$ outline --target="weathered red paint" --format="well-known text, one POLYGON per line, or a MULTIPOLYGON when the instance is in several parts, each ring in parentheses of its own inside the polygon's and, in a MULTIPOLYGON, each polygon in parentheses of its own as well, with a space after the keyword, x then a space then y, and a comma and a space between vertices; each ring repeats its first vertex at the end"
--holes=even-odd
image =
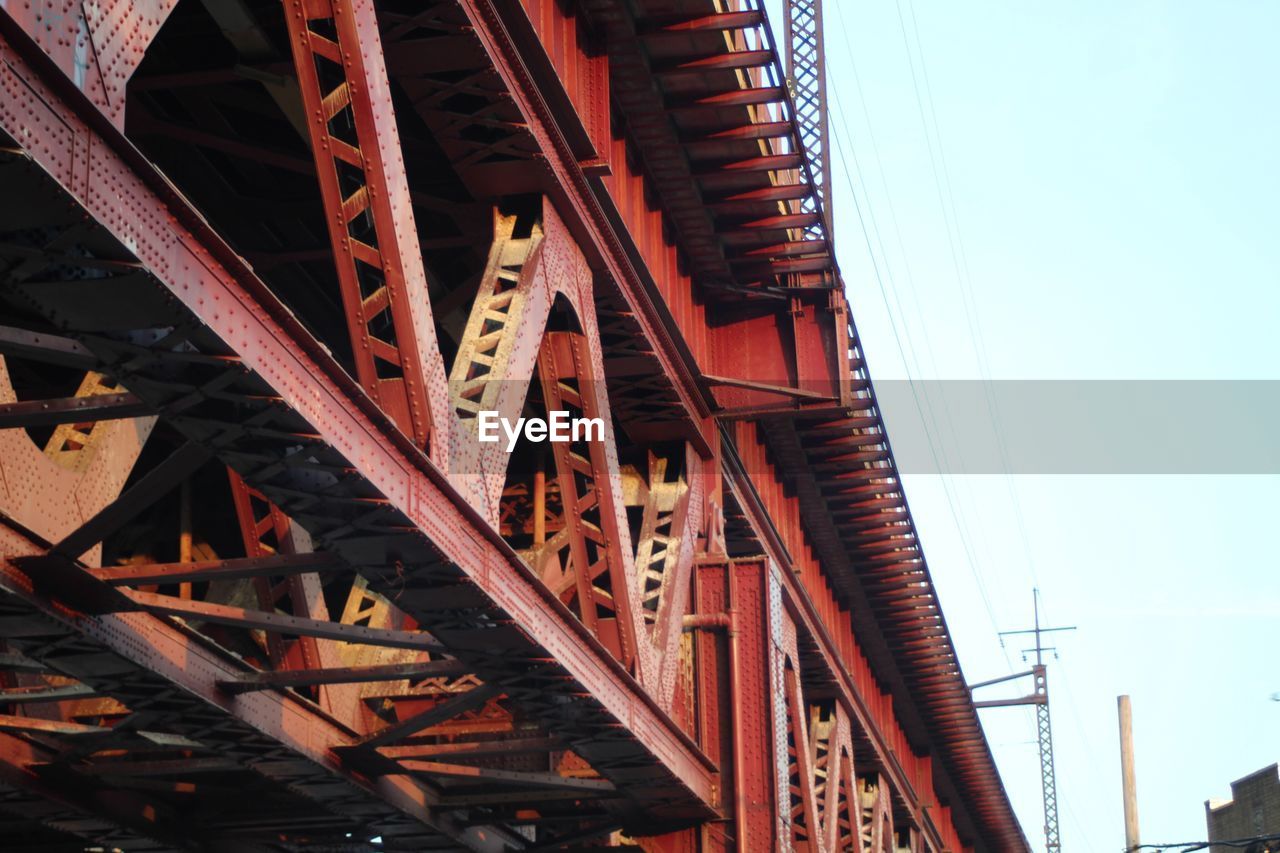
MULTIPOLYGON (((695 0, 623 6, 611 0, 460 0, 380 21, 369 0, 289 0, 283 9, 355 359, 358 387, 231 249, 119 134, 125 84, 172 6, 150 9, 123 44, 120 64, 78 77, 74 56, 29 14, 0 11, 0 127, 61 189, 53 194, 114 236, 189 327, 226 349, 224 382, 201 375, 195 397, 256 375, 306 430, 296 442, 339 460, 335 482, 356 484, 340 498, 369 512, 359 523, 430 542, 461 580, 410 594, 392 626, 333 624, 318 574, 285 571, 279 584, 253 563, 195 562, 180 597, 120 588, 177 577, 172 564, 89 575, 66 559, 10 565, 1 581, 9 605, 143 668, 301 759, 467 848, 520 847, 516 825, 577 819, 557 845, 687 826, 643 842, 651 850, 837 850, 865 843, 892 848, 894 827, 909 833, 911 850, 1023 849, 940 620, 911 609, 926 574, 840 286, 822 213, 803 207, 813 195, 795 124, 758 5, 738 2, 721 14, 695 0), (612 422, 601 445, 553 454, 572 571, 537 571, 501 537, 508 460, 477 451, 445 383, 422 257, 405 167, 391 95, 398 79, 433 63, 385 62, 378 25, 409 35, 419 23, 447 32, 436 65, 468 74, 447 97, 504 99, 500 119, 481 110, 442 146, 447 156, 487 122, 509 136, 480 148, 465 177, 472 192, 541 191, 540 240, 509 274, 522 301, 507 315, 478 299, 453 375, 515 383, 496 407, 515 414, 539 380, 543 403, 607 417, 611 376, 632 377, 652 368, 682 424, 645 425, 642 398, 625 401, 628 437, 612 422), (522 699, 558 698, 609 739, 549 727, 512 740, 410 743, 405 739, 514 734, 522 699), (250 673, 215 653, 199 620, 266 632, 269 671, 250 673), (252 578, 259 610, 189 597, 221 565, 227 577, 252 578), (414 647, 412 660, 343 667, 334 641, 363 635, 367 642, 414 647), (484 656, 528 655, 528 672, 480 682, 463 658, 505 673, 484 656), (465 646, 474 610, 506 644, 482 651, 465 646), (426 682, 357 693, 343 678, 374 681, 411 672, 426 682), (557 294, 571 302, 577 330, 543 329, 557 294), (27 571, 59 571, 75 590, 50 598, 27 571), (937 766, 959 790, 965 824, 941 804, 937 766), (614 360, 602 337, 609 326, 643 340, 614 360), (756 548, 762 556, 728 559, 726 523, 756 548), (121 597, 151 613, 75 613, 121 597), (600 813, 564 816, 545 804, 569 798, 600 813), (336 137, 329 120, 349 110, 356 142, 336 137), (315 686, 324 714, 285 691, 315 686), (804 414, 787 433, 759 414, 804 414), (504 348, 466 347, 483 335, 503 336, 504 348), (350 222, 372 221, 375 238, 357 239, 350 222), (630 750, 634 765, 609 764, 611 748, 630 750), (624 483, 619 448, 630 454, 633 480, 624 483), (858 614, 862 594, 887 615, 858 614), (380 285, 361 280, 359 264, 379 271, 380 285), (190 629, 151 614, 183 614, 190 629), (503 763, 473 767, 467 753, 503 763), (834 498, 814 498, 817 478, 834 498)), ((300 529, 237 476, 232 489, 248 561, 267 559, 300 529)), ((0 530, 16 542, 5 558, 45 551, 15 520, 0 530)), ((119 21, 123 3, 79 11, 93 37, 98 19, 119 21)), ((122 485, 127 463, 104 477, 98 507, 122 485)), ((434 130, 469 107, 432 103, 434 130)), ((57 296, 34 295, 44 316, 58 316, 57 296)), ((506 256, 495 247, 488 271, 500 276, 506 256)), ((132 828, 129 809, 115 808, 111 819, 132 828)), ((545 469, 537 523, 546 523, 545 469)), ((157 760, 138 773, 176 766, 157 760)))

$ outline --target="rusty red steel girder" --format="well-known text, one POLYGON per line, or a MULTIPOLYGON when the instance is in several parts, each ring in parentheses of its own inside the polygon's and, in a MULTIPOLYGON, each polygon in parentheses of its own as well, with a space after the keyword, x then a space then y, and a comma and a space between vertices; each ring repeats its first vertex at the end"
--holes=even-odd
POLYGON ((444 369, 433 332, 431 308, 392 102, 372 0, 285 0, 285 16, 304 109, 355 358, 357 378, 368 393, 418 445, 427 448, 434 424, 447 425, 442 387, 444 369))
POLYGON ((58 801, 50 819, 19 824, 30 841, 179 850, 197 836, 266 851, 351 843, 355 849, 540 849, 637 841, 649 850, 1025 850, 940 623, 820 217, 762 8, 748 1, 721 13, 692 0, 652 13, 593 0, 576 12, 542 1, 240 3, 190 1, 151 7, 131 26, 114 3, 44 19, 0 9, 0 186, 40 203, 0 217, 0 298, 13 319, 0 333, 0 432, 6 448, 0 542, 0 766, 0 812, 36 797, 58 801), (478 413, 545 414, 558 409, 604 421, 603 440, 503 449, 478 440, 478 413), (216 189, 154 147, 177 177, 166 177, 124 132, 136 111, 139 128, 271 185, 282 197, 249 206, 233 180, 216 189), (213 23, 224 32, 233 65, 186 73, 172 46, 213 23), (260 809, 193 810, 237 790, 255 792, 260 809), (257 217, 278 247, 258 254, 239 214, 257 217), (157 94, 166 84, 192 93, 187 114, 157 94), (609 120, 611 78, 631 131, 609 120), (678 242, 692 253, 696 283, 672 260, 678 242), (466 206, 492 206, 492 230, 478 228, 466 206), (53 390, 85 370, 74 398, 53 390), (645 175, 625 152, 644 144, 645 175), (256 272, 243 257, 273 258, 256 272))
MULTIPOLYGON (((157 221, 131 221, 104 209, 94 214, 99 222, 114 224, 163 281, 169 273, 182 273, 169 284, 197 304, 216 303, 221 307, 209 317, 211 329, 221 329, 240 357, 231 369, 241 374, 254 367, 270 381, 285 402, 319 428, 322 439, 357 464, 390 505, 406 516, 452 564, 471 574, 497 605, 518 616, 521 630, 546 649, 533 657, 550 656, 571 676, 564 686, 580 683, 590 696, 589 704, 645 733, 653 760, 669 762, 681 783, 690 786, 696 802, 714 803, 710 769, 685 737, 664 720, 660 709, 593 638, 583 635, 581 625, 561 608, 514 553, 457 494, 427 460, 406 446, 400 434, 352 386, 336 365, 324 366, 307 357, 308 337, 302 332, 300 347, 284 326, 260 310, 266 293, 254 299, 243 288, 242 281, 259 290, 262 286, 233 258, 229 270, 210 257, 220 246, 201 243, 177 224, 157 228, 157 221), (183 256, 170 261, 170 246, 181 246, 183 256), (312 393, 317 382, 327 388, 323 396, 312 393)), ((103 143, 99 147, 99 169, 121 189, 134 192, 125 204, 164 206, 103 143)), ((14 116, 18 122, 30 121, 59 102, 50 92, 36 98, 25 86, 38 84, 38 77, 21 82, 15 77, 16 54, 7 52, 11 106, 38 111, 14 116)), ((40 165, 53 169, 74 165, 62 150, 40 165)), ((93 132, 69 112, 62 116, 90 139, 93 132)), ((11 136, 23 137, 22 125, 5 127, 11 136)), ((191 218, 179 208, 168 207, 173 215, 191 218)), ((285 324, 294 322, 287 314, 277 314, 285 324)), ((88 197, 88 210, 94 213, 93 196, 88 197)))
MULTIPOLYGON (((321 802, 335 816, 351 814, 350 827, 375 824, 390 837, 439 839, 438 829, 455 842, 479 850, 460 828, 436 826, 442 821, 430 814, 423 791, 408 778, 384 777, 373 784, 337 777, 333 746, 352 742, 343 722, 312 713, 297 696, 263 691, 232 703, 221 697, 216 684, 242 676, 243 666, 224 651, 195 647, 182 627, 135 613, 85 617, 51 607, 23 572, 8 565, 0 581, 0 613, 4 613, 7 643, 47 663, 49 669, 95 683, 158 731, 237 762, 247 775, 238 781, 247 790, 260 789, 265 803, 277 787, 294 797, 321 802), (139 659, 138 648, 151 650, 139 659)), ((39 556, 42 545, 5 530, 5 552, 9 561, 24 555, 39 556)), ((113 826, 148 833, 145 823, 124 822, 112 809, 99 810, 113 826)), ((168 849, 181 849, 182 843, 175 840, 168 849)), ((108 839, 96 834, 90 840, 101 842, 108 839)))

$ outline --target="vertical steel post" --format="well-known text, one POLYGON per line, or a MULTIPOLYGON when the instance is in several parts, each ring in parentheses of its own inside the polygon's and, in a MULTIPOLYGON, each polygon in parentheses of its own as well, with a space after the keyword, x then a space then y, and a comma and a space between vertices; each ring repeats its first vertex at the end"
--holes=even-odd
POLYGON ((704 562, 696 570, 697 612, 707 626, 719 618, 728 629, 723 634, 700 631, 697 643, 700 715, 698 736, 705 751, 720 763, 727 795, 732 794, 732 804, 726 802, 725 811, 732 814, 731 848, 738 853, 779 849, 784 842, 779 833, 784 807, 777 797, 786 790, 779 780, 788 772, 785 737, 779 753, 775 708, 783 698, 773 690, 774 627, 769 618, 774 609, 770 601, 768 567, 762 558, 704 562))
POLYGON ((1045 696, 1045 703, 1037 705, 1037 726, 1044 810, 1046 846, 1048 853, 1056 853, 1060 848, 1060 840, 1053 750, 1050 714, 1048 702, 1046 672, 1042 665, 1037 665, 1034 669, 1034 677, 1036 693, 1045 696))
POLYGON ((1043 634, 1075 630, 1074 626, 1042 628, 1039 618, 1039 592, 1036 588, 1033 592, 1034 626, 1029 629, 999 632, 999 636, 1034 635, 1035 647, 1023 651, 1035 653, 1035 663, 1030 671, 1000 678, 974 685, 970 689, 1021 678, 1029 674, 1033 676, 1033 693, 1017 699, 997 700, 977 703, 975 707, 995 707, 1033 704, 1037 706, 1037 727, 1044 811, 1044 829, 1047 853, 1056 853, 1060 848, 1060 836, 1056 792, 1056 784, 1047 680, 1047 670, 1043 657, 1044 652, 1057 650, 1043 645, 1043 634))

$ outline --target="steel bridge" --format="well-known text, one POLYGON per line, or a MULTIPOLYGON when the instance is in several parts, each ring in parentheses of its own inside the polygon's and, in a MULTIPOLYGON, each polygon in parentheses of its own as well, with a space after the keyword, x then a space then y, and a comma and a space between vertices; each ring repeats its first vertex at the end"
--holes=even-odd
POLYGON ((921 552, 839 276, 815 171, 797 109, 761 4, 748 0, 6 0, 0 3, 0 844, 5 851, 269 851, 534 850, 636 845, 652 851, 1020 851, 1028 849, 985 742, 921 552), (478 414, 543 416, 554 410, 605 421, 603 441, 481 443, 478 414))

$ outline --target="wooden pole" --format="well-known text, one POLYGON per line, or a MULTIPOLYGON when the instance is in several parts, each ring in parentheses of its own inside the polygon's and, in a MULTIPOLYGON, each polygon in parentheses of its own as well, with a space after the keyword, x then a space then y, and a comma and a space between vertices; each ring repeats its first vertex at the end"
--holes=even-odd
POLYGON ((1121 757, 1125 835, 1125 848, 1128 853, 1135 850, 1140 843, 1132 731, 1132 713, 1129 695, 1120 695, 1118 699, 1118 705, 1121 757))

